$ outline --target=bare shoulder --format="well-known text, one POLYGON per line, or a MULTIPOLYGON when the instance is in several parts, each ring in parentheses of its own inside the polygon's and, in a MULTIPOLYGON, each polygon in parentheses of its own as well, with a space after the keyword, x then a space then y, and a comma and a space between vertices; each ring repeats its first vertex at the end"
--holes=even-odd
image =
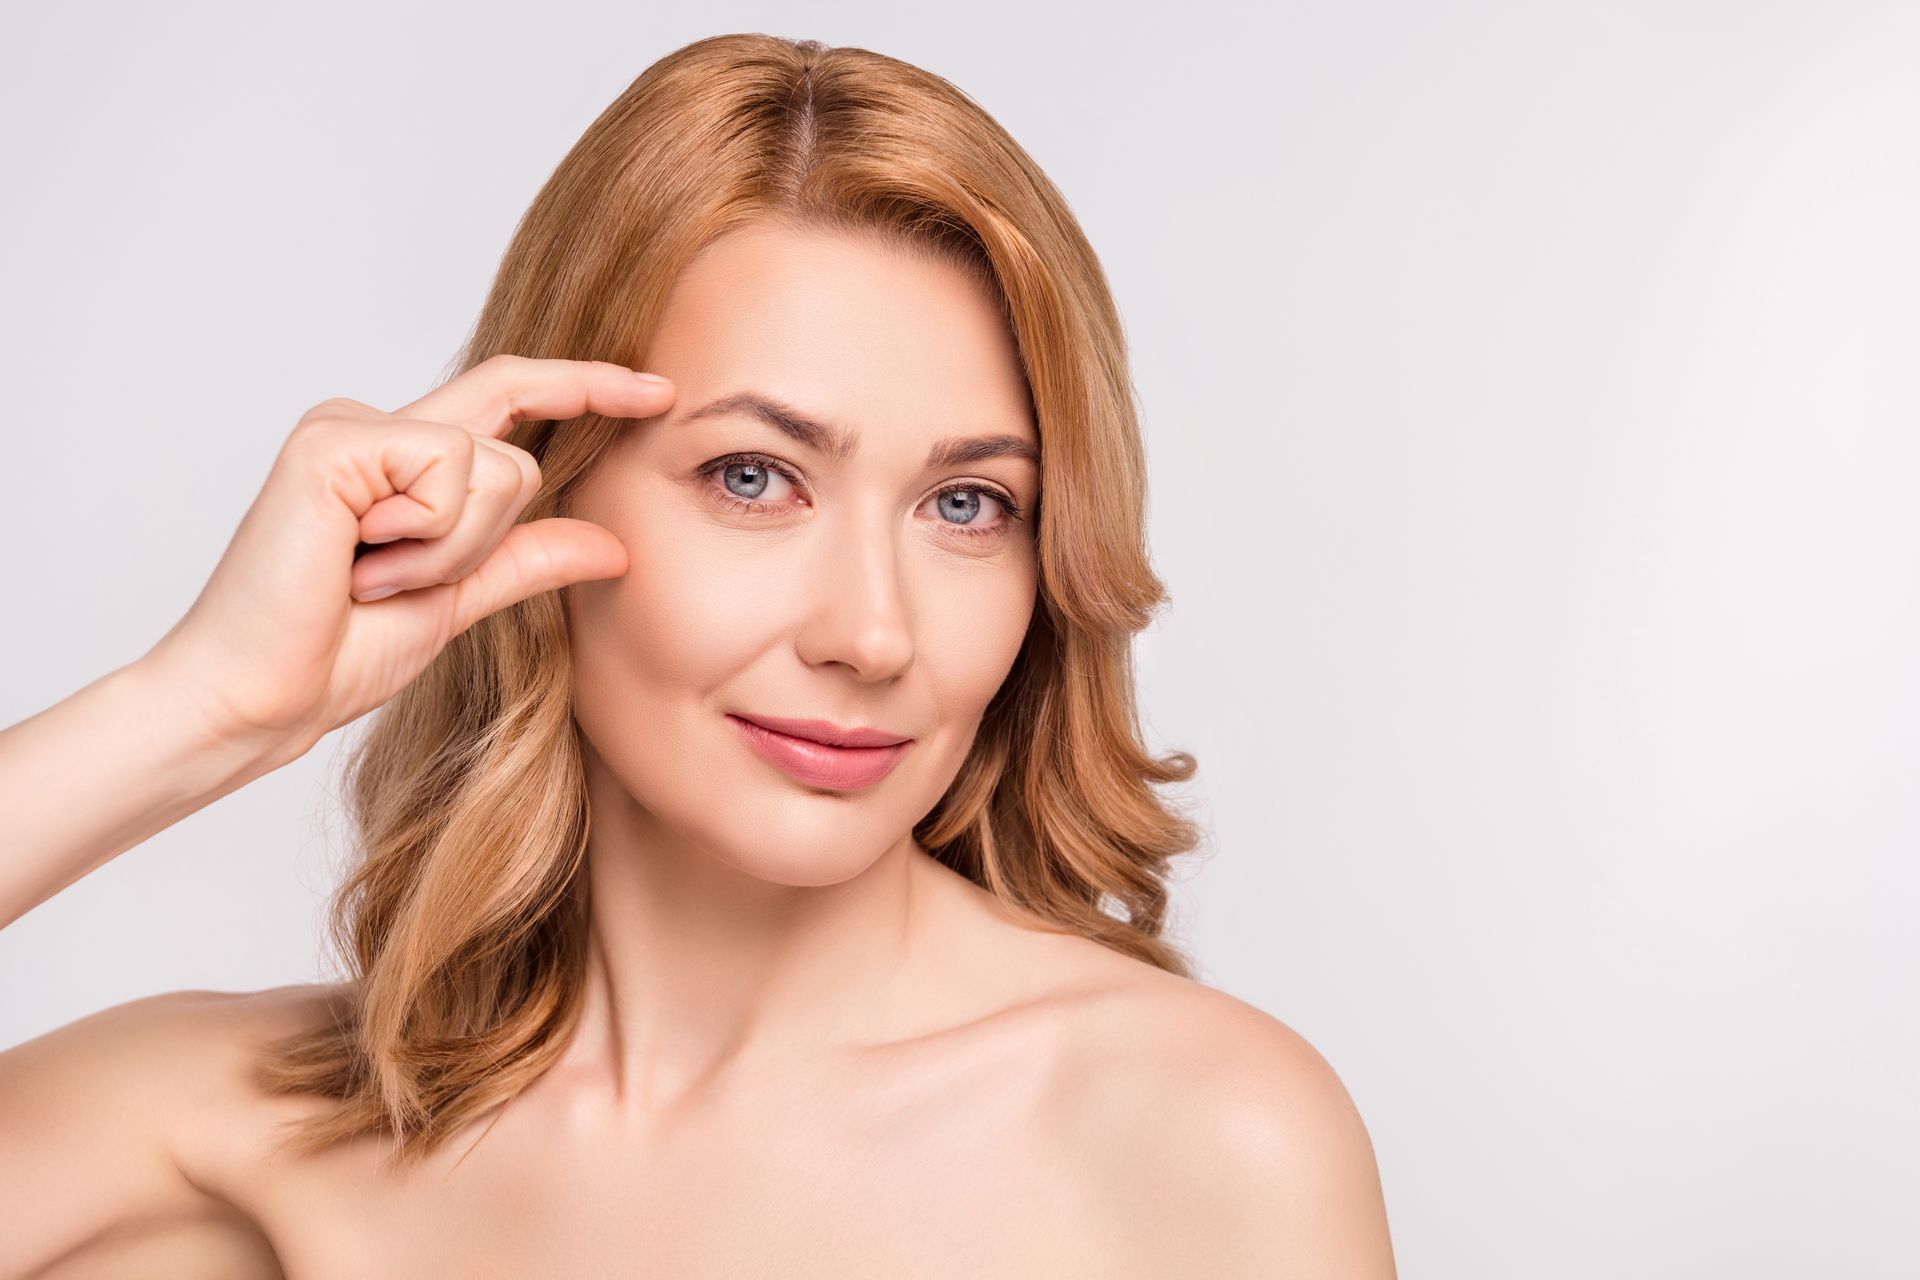
POLYGON ((184 1168, 207 1186, 220 1187, 255 1176, 266 1149, 265 1135, 274 1123, 311 1106, 307 1100, 269 1096, 256 1087, 254 1069, 267 1045, 345 1015, 348 985, 315 983, 239 992, 181 991, 158 996, 154 1035, 171 1050, 182 1074, 175 1094, 194 1123, 173 1132, 172 1148, 184 1168))
POLYGON ((263 1038, 291 1029, 326 1006, 337 989, 320 985, 251 992, 178 991, 146 996, 102 1009, 0 1052, 0 1191, 29 1227, 10 1233, 0 1251, 0 1273, 63 1274, 118 1266, 212 1268, 237 1274, 267 1273, 272 1255, 253 1223, 220 1190, 216 1173, 253 1135, 248 1127, 260 1111, 250 1104, 249 1057, 263 1038))
MULTIPOLYGON (((268 1043, 338 1014, 347 989, 343 984, 298 984, 247 992, 184 990, 154 994, 102 1009, 8 1050, 0 1059, 6 1080, 43 1094, 49 1103, 109 1105, 112 1116, 144 1124, 188 1175, 249 1133, 254 1111, 270 1102, 254 1089, 251 1072, 259 1051, 268 1043)), ((68 1104, 43 1110, 50 1118, 69 1112, 68 1104)))
POLYGON ((1207 985, 1121 958, 1111 981, 1077 1002, 1055 1110, 1100 1209, 1145 1265, 1181 1268, 1204 1262, 1211 1276, 1303 1274, 1385 1280, 1395 1274, 1379 1175, 1370 1136, 1349 1092, 1327 1059, 1293 1028, 1257 1007, 1207 985))
POLYGON ((238 1104, 252 1054, 267 1040, 296 1030, 335 1009, 346 988, 336 984, 304 984, 247 992, 180 990, 140 997, 90 1013, 0 1053, 0 1070, 11 1084, 54 1095, 93 1095, 112 1099, 128 1115, 146 1111, 183 1118, 217 1115, 238 1104))

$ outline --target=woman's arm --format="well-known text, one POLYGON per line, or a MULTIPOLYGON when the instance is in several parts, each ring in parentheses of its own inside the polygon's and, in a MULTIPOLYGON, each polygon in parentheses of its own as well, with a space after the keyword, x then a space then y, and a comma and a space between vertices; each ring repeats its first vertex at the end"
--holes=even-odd
POLYGON ((78 879, 202 807, 298 757, 306 748, 222 724, 153 655, 112 671, 58 703, 0 732, 0 927, 4 927, 78 879))
POLYGON ((0 1276, 240 1276, 280 1274, 270 1245, 252 1220, 223 1197, 219 1178, 206 1185, 197 1179, 210 1151, 244 1168, 264 1114, 255 1110, 242 1076, 252 1025, 285 1025, 294 989, 253 993, 181 991, 149 996, 99 1011, 0 1053, 0 1276))

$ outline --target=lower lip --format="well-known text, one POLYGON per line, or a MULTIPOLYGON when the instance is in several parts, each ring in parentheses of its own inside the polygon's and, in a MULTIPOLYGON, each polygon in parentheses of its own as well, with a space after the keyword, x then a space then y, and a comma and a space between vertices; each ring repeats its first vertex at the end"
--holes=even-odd
POLYGON ((855 790, 875 784, 889 773, 911 742, 904 742, 890 746, 856 748, 836 747, 778 732, 730 714, 727 718, 739 728, 756 754, 802 782, 812 786, 840 790, 855 790))

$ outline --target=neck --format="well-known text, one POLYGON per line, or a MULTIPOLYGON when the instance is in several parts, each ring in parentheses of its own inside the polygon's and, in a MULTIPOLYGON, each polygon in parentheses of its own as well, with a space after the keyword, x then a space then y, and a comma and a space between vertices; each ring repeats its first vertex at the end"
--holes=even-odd
POLYGON ((920 933, 930 858, 908 831, 863 871, 835 885, 789 885, 748 874, 662 824, 619 785, 590 748, 585 752, 592 821, 587 853, 589 912, 585 1002, 567 1054, 571 1072, 605 1087, 618 1106, 662 1111, 724 1070, 767 1057, 883 1040, 909 1015, 908 966, 920 933))

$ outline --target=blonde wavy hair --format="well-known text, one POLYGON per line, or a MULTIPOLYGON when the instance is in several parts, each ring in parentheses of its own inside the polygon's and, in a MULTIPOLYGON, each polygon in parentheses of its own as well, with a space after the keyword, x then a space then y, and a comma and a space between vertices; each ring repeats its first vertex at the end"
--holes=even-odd
MULTIPOLYGON (((1189 962, 1166 938, 1169 859, 1198 847, 1200 829, 1150 788, 1189 779, 1197 767, 1188 752, 1155 757, 1141 745, 1130 642, 1168 597, 1145 552, 1146 469, 1120 322, 1099 262, 1059 192, 1011 137, 974 101, 938 75, 869 51, 748 33, 704 38, 655 62, 589 127, 552 174, 520 222, 454 372, 499 353, 613 361, 643 368, 666 293, 691 255, 725 231, 761 218, 875 235, 972 270, 991 284, 1017 341, 1042 443, 1045 483, 1037 518, 1039 599, 1023 646, 948 791, 912 834, 930 852, 1039 928, 1082 935, 1170 972, 1191 977, 1189 962)), ((281 1144, 305 1154, 368 1133, 391 1135, 395 1160, 413 1161, 538 1077, 564 1048, 583 994, 589 812, 571 696, 570 648, 563 600, 549 592, 487 616, 453 640, 418 678, 376 713, 346 764, 345 789, 359 856, 331 902, 331 936, 349 971, 327 1022, 267 1047, 255 1078, 269 1093, 316 1093, 338 1104, 294 1122, 281 1144)), ((521 519, 555 516, 619 427, 593 414, 566 422, 521 422, 507 438, 539 459, 545 484, 521 519)))

